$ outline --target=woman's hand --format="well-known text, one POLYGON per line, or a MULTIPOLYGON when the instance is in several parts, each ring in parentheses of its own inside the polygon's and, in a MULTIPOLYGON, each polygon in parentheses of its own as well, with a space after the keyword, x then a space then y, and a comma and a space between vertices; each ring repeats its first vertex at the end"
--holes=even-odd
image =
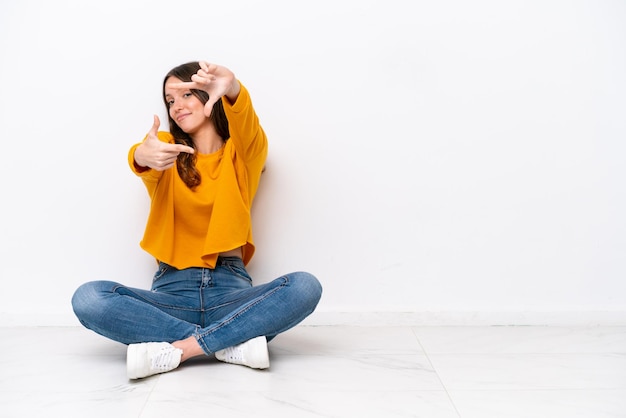
POLYGON ((172 83, 171 88, 182 88, 202 90, 208 93, 209 99, 205 105, 204 112, 208 118, 211 114, 213 106, 222 96, 226 96, 231 103, 235 103, 240 91, 240 85, 234 74, 227 68, 215 64, 211 64, 205 61, 199 62, 201 68, 191 77, 192 81, 188 82, 172 83))
POLYGON ((191 147, 180 144, 172 144, 164 142, 158 139, 157 134, 160 123, 159 117, 155 115, 152 127, 148 133, 146 139, 135 149, 134 156, 135 163, 141 167, 148 167, 159 171, 163 171, 173 166, 178 156, 181 152, 186 152, 192 154, 196 151, 191 147))

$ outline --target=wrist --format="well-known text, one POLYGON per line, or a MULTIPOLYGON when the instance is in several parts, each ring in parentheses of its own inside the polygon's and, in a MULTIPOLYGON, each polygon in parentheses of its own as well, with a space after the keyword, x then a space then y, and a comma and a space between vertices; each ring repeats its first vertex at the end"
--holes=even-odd
POLYGON ((141 144, 140 143, 135 149, 133 153, 133 164, 136 170, 139 172, 145 171, 149 169, 148 165, 141 159, 140 154, 140 150, 141 144))
POLYGON ((241 90, 241 86, 238 79, 234 77, 234 79, 229 90, 225 95, 230 102, 234 103, 237 99, 241 90))

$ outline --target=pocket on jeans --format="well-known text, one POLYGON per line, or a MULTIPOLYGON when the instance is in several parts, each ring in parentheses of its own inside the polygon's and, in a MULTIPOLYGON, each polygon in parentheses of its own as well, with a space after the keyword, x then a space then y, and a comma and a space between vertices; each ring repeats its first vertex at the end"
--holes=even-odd
POLYGON ((239 261, 232 261, 228 260, 223 263, 223 266, 227 268, 229 272, 236 276, 245 280, 251 283, 252 280, 247 271, 242 261, 238 260, 239 261))
POLYGON ((153 283, 157 281, 168 271, 170 267, 167 263, 159 262, 158 268, 153 278, 153 283))

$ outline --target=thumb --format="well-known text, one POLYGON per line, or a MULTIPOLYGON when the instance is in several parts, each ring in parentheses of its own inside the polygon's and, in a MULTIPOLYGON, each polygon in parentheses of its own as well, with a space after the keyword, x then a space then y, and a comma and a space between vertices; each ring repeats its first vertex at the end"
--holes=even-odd
POLYGON ((213 107, 216 102, 216 100, 214 100, 211 98, 209 98, 209 99, 205 105, 204 109, 204 113, 206 117, 210 117, 212 112, 213 107))
POLYGON ((160 121, 157 115, 154 115, 153 124, 148 134, 153 136, 156 137, 157 137, 158 130, 160 126, 160 121))

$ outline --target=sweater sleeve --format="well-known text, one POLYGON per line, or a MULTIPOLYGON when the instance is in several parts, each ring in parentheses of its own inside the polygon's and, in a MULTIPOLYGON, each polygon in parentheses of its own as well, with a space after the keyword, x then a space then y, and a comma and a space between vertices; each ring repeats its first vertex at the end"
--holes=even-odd
POLYGON ((258 168, 262 169, 264 163, 267 155, 267 138, 265 133, 259 122, 258 117, 253 107, 250 95, 246 87, 240 81, 241 89, 239 95, 236 101, 232 104, 225 98, 223 98, 224 110, 229 122, 230 135, 238 155, 240 155, 248 168, 254 170, 258 168))
MULTIPOLYGON (((136 148, 144 141, 135 144, 130 149, 128 155, 128 163, 130 168, 133 173, 142 179, 148 190, 151 197, 158 182, 164 173, 147 167, 143 168, 138 166, 135 162, 134 155, 136 148)), ((173 142, 171 135, 166 132, 160 131, 156 134, 161 141, 170 143, 173 142)), ((145 142, 146 137, 143 138, 145 142)))

